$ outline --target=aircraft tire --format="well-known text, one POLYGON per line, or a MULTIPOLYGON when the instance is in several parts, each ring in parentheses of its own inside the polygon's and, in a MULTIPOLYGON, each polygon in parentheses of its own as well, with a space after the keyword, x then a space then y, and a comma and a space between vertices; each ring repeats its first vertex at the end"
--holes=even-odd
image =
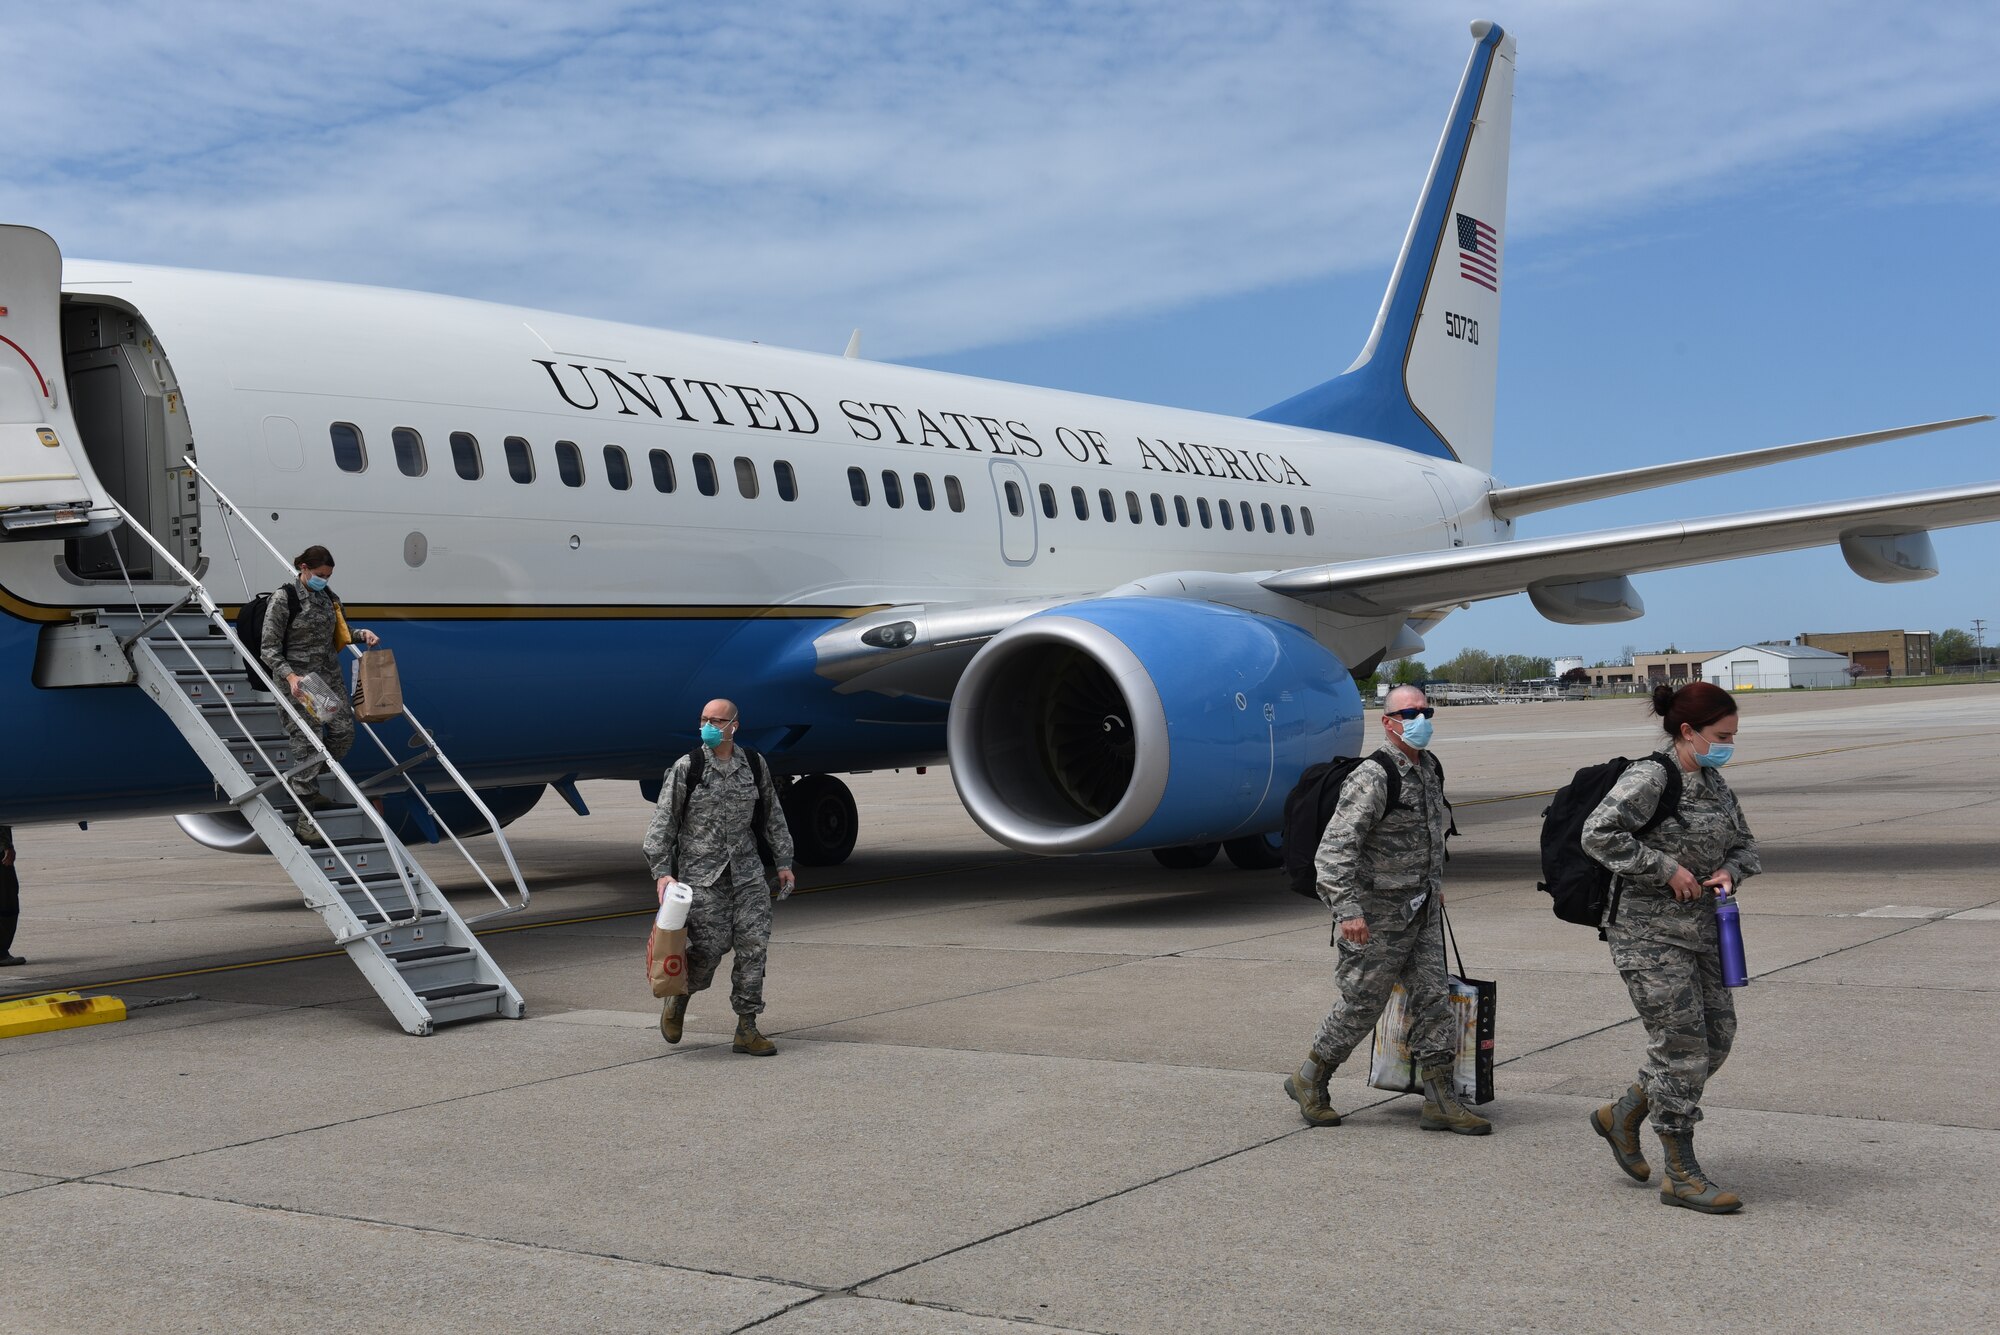
POLYGON ((1274 833, 1267 835, 1255 835, 1226 841, 1222 847, 1229 860, 1235 867, 1245 870, 1271 870, 1283 865, 1282 850, 1274 833))
POLYGON ((1162 867, 1174 870, 1192 870, 1205 867, 1212 863, 1222 848, 1220 843, 1211 842, 1202 844, 1157 848, 1150 851, 1162 867))
POLYGON ((831 866, 843 863, 853 851, 858 833, 858 808, 847 785, 834 776, 821 774, 802 777, 787 788, 781 800, 794 845, 795 861, 804 866, 831 866))

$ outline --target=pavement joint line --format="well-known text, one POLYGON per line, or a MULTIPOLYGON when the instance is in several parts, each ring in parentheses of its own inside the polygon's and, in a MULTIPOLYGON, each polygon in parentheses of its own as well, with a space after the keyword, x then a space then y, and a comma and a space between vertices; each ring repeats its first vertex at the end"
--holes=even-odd
POLYGON ((226 1205, 312 1219, 364 1224, 421 1234, 548 1253, 612 1261, 635 1266, 751 1282, 807 1291, 806 1302, 825 1295, 827 1290, 804 1282, 628 1256, 621 1253, 573 1248, 357 1214, 303 1208, 178 1189, 104 1180, 94 1174, 50 1185, 77 1184, 226 1205))
MULTIPOLYGON (((889 1298, 860 1294, 851 1287, 817 1294, 779 1312, 772 1313, 732 1329, 727 1335, 739 1335, 813 1303, 828 1299, 851 1298, 857 1301, 920 1308, 953 1315, 1025 1326, 1031 1324, 1044 1325, 1038 1318, 979 1311, 930 1300, 906 1298, 889 1298)), ((1045 1326, 1046 1329, 1059 1329, 1067 1335, 1123 1335, 1119 1331, 1066 1324, 1060 1327, 1045 1326)))

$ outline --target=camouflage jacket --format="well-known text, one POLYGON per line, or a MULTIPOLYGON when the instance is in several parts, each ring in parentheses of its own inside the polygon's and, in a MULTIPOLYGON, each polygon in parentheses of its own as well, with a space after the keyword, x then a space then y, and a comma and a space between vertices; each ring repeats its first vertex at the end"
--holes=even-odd
MULTIPOLYGON (((1585 822, 1582 837, 1583 851, 1616 875, 1616 926, 1624 935, 1639 935, 1696 946, 1712 945, 1715 940, 1713 893, 1685 903, 1675 900, 1667 884, 1676 866, 1685 867, 1698 881, 1721 869, 1729 870, 1737 887, 1762 869, 1754 839, 1731 789, 1716 769, 1683 770, 1678 810, 1642 837, 1632 833, 1655 812, 1667 786, 1664 768, 1649 763, 1631 765, 1585 822)), ((1660 752, 1669 764, 1679 765, 1671 743, 1660 752)))
POLYGON ((657 807, 641 848, 655 879, 670 875, 692 886, 708 886, 727 875, 740 886, 762 880, 765 875, 751 821, 761 792, 765 808, 765 834, 777 870, 790 867, 794 850, 775 786, 766 771, 763 783, 739 747, 733 748, 728 762, 719 760, 712 749, 707 750, 701 782, 690 794, 685 786, 691 758, 683 754, 667 771, 657 807), (686 793, 684 820, 677 819, 686 793))
POLYGON ((287 675, 319 671, 336 691, 342 687, 336 638, 339 621, 336 601, 330 590, 314 590, 295 579, 289 583, 298 600, 298 612, 294 616, 284 585, 274 592, 267 607, 259 653, 281 687, 287 675))
POLYGON ((1385 743, 1375 752, 1397 768, 1401 797, 1394 811, 1388 809, 1388 780, 1381 766, 1371 763, 1357 766, 1344 781, 1334 814, 1327 823, 1316 856, 1316 886, 1338 920, 1364 917, 1371 929, 1404 927, 1441 884, 1449 819, 1438 769, 1433 763, 1413 764, 1394 743, 1385 743))

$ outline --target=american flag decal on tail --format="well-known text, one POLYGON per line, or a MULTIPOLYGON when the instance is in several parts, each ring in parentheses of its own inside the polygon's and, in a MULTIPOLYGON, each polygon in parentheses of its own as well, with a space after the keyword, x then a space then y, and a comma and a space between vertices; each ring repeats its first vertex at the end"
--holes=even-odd
POLYGON ((1461 213, 1456 215, 1456 220, 1460 257, 1461 277, 1497 293, 1497 233, 1492 226, 1461 213))

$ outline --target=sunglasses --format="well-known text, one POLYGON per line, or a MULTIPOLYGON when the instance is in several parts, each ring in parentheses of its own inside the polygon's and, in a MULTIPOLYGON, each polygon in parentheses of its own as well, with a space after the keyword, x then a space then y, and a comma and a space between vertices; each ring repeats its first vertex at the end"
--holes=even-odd
POLYGON ((1420 717, 1425 718, 1434 717, 1436 711, 1434 707, 1425 706, 1421 707, 1412 707, 1388 712, 1388 716, 1409 721, 1420 717))

